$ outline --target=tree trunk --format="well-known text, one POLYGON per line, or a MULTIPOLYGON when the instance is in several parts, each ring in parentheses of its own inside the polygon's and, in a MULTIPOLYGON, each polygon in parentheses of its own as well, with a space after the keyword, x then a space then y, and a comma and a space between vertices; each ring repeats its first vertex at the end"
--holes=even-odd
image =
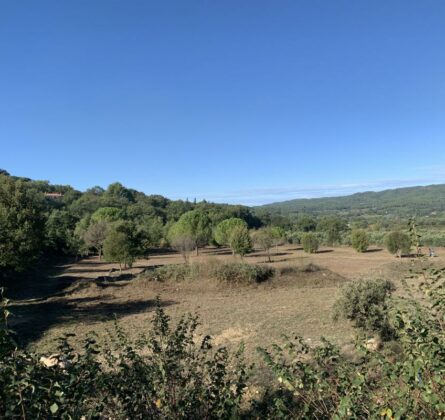
POLYGON ((199 248, 200 247, 196 246, 196 256, 200 255, 199 254, 199 248))

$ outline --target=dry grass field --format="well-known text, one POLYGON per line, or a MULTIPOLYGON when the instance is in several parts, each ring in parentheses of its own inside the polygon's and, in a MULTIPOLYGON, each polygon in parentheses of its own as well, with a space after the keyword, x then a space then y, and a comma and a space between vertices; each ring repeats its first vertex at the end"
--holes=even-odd
MULTIPOLYGON (((397 282, 411 265, 410 258, 398 259, 381 249, 372 249, 362 255, 347 247, 322 249, 315 255, 307 255, 297 246, 286 245, 273 250, 271 265, 277 269, 277 275, 266 282, 249 286, 226 286, 209 279, 158 282, 145 280, 139 273, 157 266, 183 263, 181 256, 175 253, 159 253, 146 260, 139 260, 131 270, 109 272, 115 265, 102 262, 95 257, 87 258, 74 263, 59 266, 45 281, 35 282, 22 290, 13 303, 11 324, 30 348, 43 352, 53 352, 57 346, 57 338, 67 332, 75 333, 80 339, 93 330, 101 341, 107 337, 107 331, 113 329, 114 317, 133 338, 149 327, 157 296, 174 321, 187 312, 196 312, 201 316, 201 333, 213 335, 215 345, 237 346, 241 341, 245 342, 247 359, 253 360, 256 346, 266 346, 279 341, 282 334, 302 336, 313 344, 323 336, 345 348, 354 342, 354 332, 347 322, 334 323, 331 318, 331 310, 341 285, 345 282, 367 276, 389 278, 397 282), (312 263, 317 269, 306 269, 312 263)), ((235 259, 228 250, 207 248, 198 256, 191 257, 191 264, 216 259, 233 261, 235 259)), ((266 263, 267 257, 260 251, 243 258, 248 263, 266 263)), ((438 249, 437 262, 444 262, 445 249, 438 249)))

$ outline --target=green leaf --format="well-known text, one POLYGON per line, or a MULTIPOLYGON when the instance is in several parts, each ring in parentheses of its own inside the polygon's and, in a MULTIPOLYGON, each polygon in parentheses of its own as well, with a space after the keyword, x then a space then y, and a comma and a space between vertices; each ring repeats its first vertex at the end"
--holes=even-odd
POLYGON ((52 414, 54 414, 58 411, 59 407, 58 407, 57 403, 53 403, 50 407, 50 410, 52 414))

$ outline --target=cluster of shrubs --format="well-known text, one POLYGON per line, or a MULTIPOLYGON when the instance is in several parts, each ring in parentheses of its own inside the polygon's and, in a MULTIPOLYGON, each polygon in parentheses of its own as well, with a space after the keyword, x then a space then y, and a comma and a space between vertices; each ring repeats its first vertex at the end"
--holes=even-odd
POLYGON ((231 284, 246 284, 259 283, 267 280, 275 275, 275 271, 273 267, 264 265, 254 265, 243 263, 223 263, 223 264, 214 266, 213 272, 210 274, 220 282, 231 284))
POLYGON ((172 281, 195 280, 202 278, 207 278, 214 279, 221 283, 237 285, 245 285, 259 283, 265 281, 274 276, 275 272, 274 268, 270 266, 256 264, 256 265, 239 262, 223 262, 216 260, 211 260, 206 263, 178 264, 167 265, 160 267, 154 269, 148 273, 144 273, 143 278, 152 281, 172 281))
POLYGON ((174 328, 158 302, 151 329, 136 342, 130 342, 117 323, 113 343, 100 347, 91 336, 86 340, 83 351, 77 354, 69 344, 70 336, 63 337, 54 366, 48 367, 42 364, 37 355, 17 348, 12 333, 7 327, 7 301, 2 298, 0 307, 4 320, 0 333, 0 418, 155 418, 243 418, 294 419, 319 418, 323 419, 378 418, 389 419, 416 418, 441 418, 445 412, 445 333, 443 326, 445 307, 443 292, 445 285, 445 269, 428 269, 411 276, 422 275, 423 281, 418 286, 423 298, 398 300, 392 295, 394 284, 383 280, 363 281, 346 285, 336 306, 335 316, 349 319, 360 330, 356 357, 348 357, 328 341, 322 340, 320 345, 312 347, 301 337, 285 339, 283 345, 274 345, 269 349, 259 348, 258 352, 276 380, 276 384, 270 384, 258 399, 248 400, 249 372, 242 358, 242 347, 234 354, 223 348, 212 349, 210 336, 198 341, 196 335, 198 320, 195 316, 185 315, 174 328), (383 349, 370 348, 362 344, 368 335, 379 335, 383 342, 383 349))

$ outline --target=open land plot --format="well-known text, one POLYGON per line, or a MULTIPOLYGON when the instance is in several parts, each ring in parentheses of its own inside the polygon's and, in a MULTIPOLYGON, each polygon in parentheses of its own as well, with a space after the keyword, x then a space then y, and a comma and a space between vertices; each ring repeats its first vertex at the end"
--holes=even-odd
MULTIPOLYGON (((176 322, 186 312, 198 313, 201 321, 200 333, 212 335, 214 344, 235 347, 241 342, 245 342, 247 359, 253 360, 256 346, 267 346, 280 340, 283 333, 289 336, 300 335, 310 342, 315 344, 323 336, 341 346, 350 346, 354 339, 354 332, 348 322, 332 322, 332 308, 342 284, 353 279, 367 276, 391 278, 397 282, 397 274, 403 275, 411 264, 410 258, 398 259, 383 250, 377 249, 361 254, 347 247, 326 248, 313 255, 305 254, 298 246, 285 245, 272 250, 272 265, 279 271, 286 273, 285 267, 302 268, 282 275, 278 275, 266 282, 249 286, 230 286, 207 279, 159 282, 149 281, 138 275, 141 271, 168 264, 183 264, 183 258, 175 253, 156 253, 146 260, 138 260, 130 270, 109 272, 117 265, 103 262, 93 257, 60 266, 59 272, 48 279, 44 289, 40 290, 38 285, 34 285, 26 296, 16 299, 12 306, 12 325, 30 348, 43 352, 54 352, 57 347, 57 338, 68 332, 77 334, 76 344, 91 331, 96 333, 100 341, 106 339, 108 329, 112 331, 115 317, 132 338, 149 328, 157 296, 169 316, 176 322), (310 264, 315 265, 319 270, 304 270, 310 264)), ((206 248, 197 256, 191 257, 191 263, 203 262, 215 259, 230 261, 235 259, 227 249, 206 248)), ((255 252, 243 259, 249 263, 269 264, 265 252, 255 252)), ((437 249, 437 262, 444 262, 445 249, 437 249)))

